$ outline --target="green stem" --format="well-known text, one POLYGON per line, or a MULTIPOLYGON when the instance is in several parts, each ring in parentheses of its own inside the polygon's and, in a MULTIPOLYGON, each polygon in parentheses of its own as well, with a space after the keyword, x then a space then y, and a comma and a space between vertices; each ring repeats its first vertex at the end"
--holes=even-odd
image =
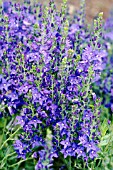
POLYGON ((86 163, 84 161, 84 170, 86 169, 85 166, 86 168, 86 163))
POLYGON ((69 166, 68 170, 72 170, 71 165, 71 155, 69 158, 69 166))
POLYGON ((5 119, 4 125, 3 132, 0 142, 0 147, 3 139, 4 134, 7 121, 7 119, 5 119))
POLYGON ((15 152, 12 153, 7 155, 0 161, 1 165, 0 168, 1 170, 4 166, 5 165, 4 160, 13 155, 17 153, 15 152))
POLYGON ((99 167, 101 163, 102 159, 99 159, 99 161, 97 165, 97 167, 99 167))
POLYGON ((52 78, 52 100, 54 96, 54 85, 53 76, 52 78))
POLYGON ((4 142, 0 148, 0 151, 4 146, 11 138, 12 141, 12 137, 22 128, 20 126, 9 138, 5 141, 4 142))
POLYGON ((91 170, 94 170, 94 166, 93 161, 91 165, 91 170))
POLYGON ((9 166, 9 167, 13 167, 17 165, 18 167, 22 162, 26 162, 25 161, 33 159, 34 158, 28 158, 24 160, 22 160, 16 163, 9 166))
POLYGON ((68 170, 72 170, 71 163, 71 157, 69 157, 69 161, 64 158, 62 158, 62 160, 65 164, 66 165, 68 170))
POLYGON ((12 152, 14 153, 11 153, 5 156, 0 162, 2 162, 7 158, 15 154, 16 154, 16 152, 12 152))
POLYGON ((84 98, 87 98, 88 97, 88 93, 90 88, 90 80, 91 82, 90 77, 89 75, 87 83, 86 94, 84 98))

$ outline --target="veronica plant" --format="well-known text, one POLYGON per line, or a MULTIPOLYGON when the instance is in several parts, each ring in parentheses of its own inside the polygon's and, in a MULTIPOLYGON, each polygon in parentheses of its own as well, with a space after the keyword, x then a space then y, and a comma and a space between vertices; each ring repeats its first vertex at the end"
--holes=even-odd
MULTIPOLYGON (((64 0, 61 11, 57 11, 54 1, 50 0, 49 7, 43 8, 41 4, 35 4, 32 6, 27 2, 22 5, 18 3, 14 4, 10 2, 8 6, 4 5, 1 10, 0 43, 0 52, 1 50, 0 59, 2 62, 2 73, 0 76, 0 99, 1 103, 0 108, 0 115, 5 122, 3 126, 2 139, 0 148, 2 152, 1 161, 1 167, 13 168, 21 166, 21 163, 31 159, 35 160, 33 163, 36 170, 54 169, 58 168, 71 170, 75 168, 83 169, 88 168, 94 168, 94 159, 98 157, 99 148, 98 145, 100 137, 100 132, 98 127, 99 123, 100 107, 100 100, 93 91, 91 86, 93 82, 97 81, 103 68, 103 59, 105 55, 102 48, 100 48, 99 39, 101 26, 95 27, 92 33, 88 29, 84 19, 85 14, 83 7, 86 1, 82 1, 81 5, 81 9, 75 19, 68 20, 67 11, 67 1, 64 0), (8 150, 4 147, 12 144, 11 140, 15 140, 13 143, 13 147, 17 154, 17 160, 12 164, 6 162, 8 157, 6 155, 4 163, 4 154, 8 150), (94 37, 98 35, 98 39, 94 37), (8 129, 8 134, 5 133, 8 129), (58 163, 56 166, 56 160, 58 163)), ((97 25, 101 23, 102 16, 101 13, 95 22, 97 25)))

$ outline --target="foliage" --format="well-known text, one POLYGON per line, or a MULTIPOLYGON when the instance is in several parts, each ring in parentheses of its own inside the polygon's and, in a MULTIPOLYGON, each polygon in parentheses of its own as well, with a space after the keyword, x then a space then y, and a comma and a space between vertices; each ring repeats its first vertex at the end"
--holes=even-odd
MULTIPOLYGON (((33 3, 31 6, 30 1, 26 0, 22 6, 18 3, 4 2, 0 10, 0 63, 1 67, 0 72, 0 156, 0 169, 7 170, 31 169, 40 170, 58 169, 71 170, 77 169, 82 170, 108 169, 112 168, 112 148, 113 144, 112 133, 113 122, 108 120, 108 111, 105 100, 111 100, 111 95, 104 93, 104 88, 106 76, 110 64, 105 63, 109 61, 108 56, 112 55, 111 50, 108 50, 105 31, 106 25, 102 26, 103 23, 102 18, 103 13, 100 13, 94 23, 89 29, 85 19, 85 1, 82 0, 80 9, 73 18, 69 17, 67 6, 67 1, 63 0, 61 11, 57 10, 53 0, 50 1, 48 7, 44 7, 40 4, 33 3)), ((107 86, 112 90, 110 82, 107 86)), ((106 79, 112 79, 111 75, 106 79)))

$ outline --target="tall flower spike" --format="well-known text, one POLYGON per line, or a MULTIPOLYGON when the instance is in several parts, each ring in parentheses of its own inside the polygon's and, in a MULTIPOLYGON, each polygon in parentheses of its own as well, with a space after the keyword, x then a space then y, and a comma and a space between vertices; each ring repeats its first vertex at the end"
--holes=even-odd
POLYGON ((79 21, 81 27, 84 23, 85 21, 85 0, 81 0, 80 3, 80 12, 79 17, 80 15, 80 20, 79 21))

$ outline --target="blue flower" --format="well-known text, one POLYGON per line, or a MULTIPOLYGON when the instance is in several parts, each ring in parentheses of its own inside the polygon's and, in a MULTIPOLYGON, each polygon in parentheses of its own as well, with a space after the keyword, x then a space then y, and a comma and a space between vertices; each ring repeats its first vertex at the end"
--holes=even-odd
POLYGON ((85 146, 87 150, 87 152, 91 151, 92 150, 97 152, 99 150, 95 143, 96 142, 91 141, 89 143, 88 141, 85 145, 85 146))
POLYGON ((63 144, 64 149, 70 146, 71 146, 70 139, 68 138, 66 140, 62 140, 60 143, 62 146, 63 144))
POLYGON ((91 150, 89 153, 89 157, 92 159, 96 158, 98 156, 96 151, 95 150, 91 150))
POLYGON ((81 135, 83 136, 79 136, 79 141, 81 141, 77 144, 84 146, 85 146, 86 143, 87 145, 88 140, 88 136, 86 135, 81 135))
POLYGON ((76 153, 78 158, 81 157, 85 158, 86 157, 85 148, 81 146, 77 147, 77 148, 75 152, 76 153))
POLYGON ((17 121, 17 124, 21 125, 23 127, 25 124, 25 116, 18 116, 16 117, 17 121))
POLYGON ((43 122, 41 121, 35 116, 29 121, 29 123, 27 124, 32 125, 36 128, 38 124, 41 124, 43 122))

